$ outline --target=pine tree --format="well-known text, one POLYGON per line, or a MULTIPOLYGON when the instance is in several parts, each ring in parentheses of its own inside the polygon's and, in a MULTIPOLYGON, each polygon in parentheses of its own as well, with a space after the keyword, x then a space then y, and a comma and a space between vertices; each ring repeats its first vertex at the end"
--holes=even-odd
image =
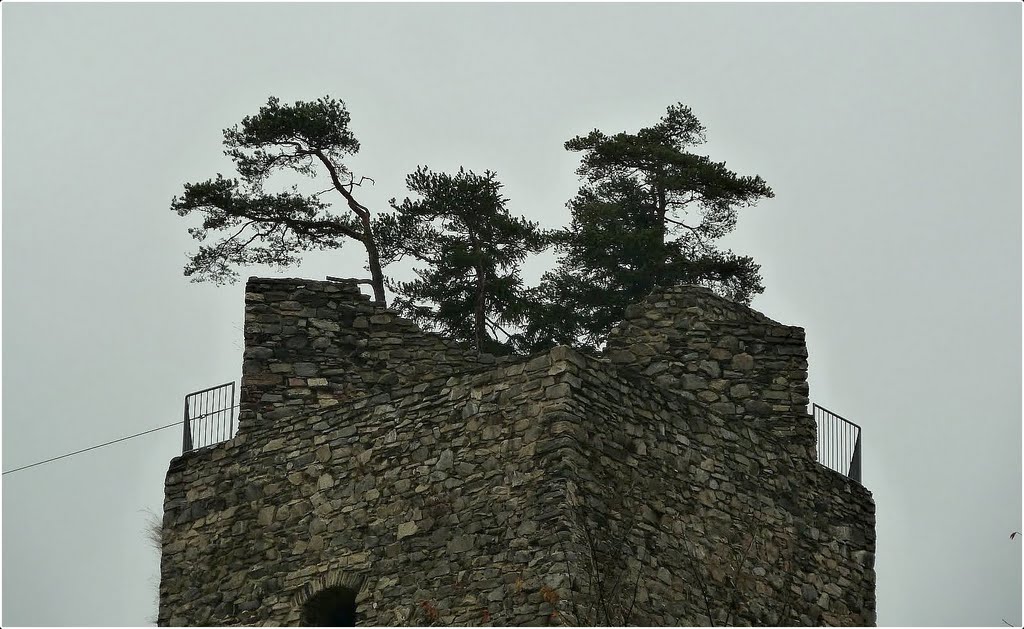
POLYGON ((560 256, 558 268, 546 274, 531 296, 541 305, 531 311, 526 335, 533 350, 559 343, 593 349, 602 343, 611 327, 622 318, 625 307, 642 299, 657 285, 688 283, 706 286, 731 299, 748 304, 753 295, 763 291, 758 266, 751 258, 716 249, 715 242, 736 226, 737 208, 752 206, 761 198, 775 196, 761 177, 739 176, 722 163, 686 150, 706 142, 705 129, 689 108, 679 104, 669 107, 659 123, 632 133, 624 132, 609 136, 598 130, 565 142, 565 149, 583 153, 578 173, 585 183, 569 204, 572 224, 552 237, 560 256))
POLYGON ((239 276, 233 265, 268 264, 282 267, 297 263, 299 252, 340 248, 346 239, 359 241, 366 250, 369 278, 361 281, 372 286, 376 301, 385 302, 384 281, 369 209, 357 201, 353 192, 367 177, 358 180, 342 161, 359 150, 359 143, 348 128, 350 117, 343 102, 326 97, 310 102, 281 105, 279 99, 272 96, 256 115, 245 117, 240 124, 223 131, 225 152, 234 162, 240 178, 226 178, 218 173, 215 179, 184 185, 184 195, 172 199, 171 208, 183 217, 195 212, 203 215, 203 225, 187 230, 197 241, 204 242, 213 230, 222 236, 214 245, 201 245, 183 271, 195 281, 234 282, 239 276), (301 194, 295 186, 285 192, 268 193, 262 188, 269 175, 284 169, 310 177, 326 174, 331 187, 314 195, 301 194), (331 205, 320 196, 328 192, 336 193, 346 209, 340 214, 331 213, 331 205))
POLYGON ((417 280, 390 283, 389 288, 395 292, 394 307, 424 327, 472 344, 480 352, 504 354, 521 347, 521 338, 516 328, 524 322, 526 305, 519 265, 529 253, 541 251, 546 245, 546 235, 535 223, 510 215, 496 173, 489 171, 479 175, 461 168, 457 174, 435 173, 422 166, 406 178, 407 188, 420 198, 391 203, 395 213, 381 217, 378 229, 385 243, 384 256, 388 264, 407 255, 426 265, 416 269, 417 280))

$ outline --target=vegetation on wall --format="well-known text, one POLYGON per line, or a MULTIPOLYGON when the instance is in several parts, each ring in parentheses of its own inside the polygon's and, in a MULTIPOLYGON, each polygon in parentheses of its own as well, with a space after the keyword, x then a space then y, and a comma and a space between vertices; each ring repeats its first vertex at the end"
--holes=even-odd
POLYGON ((367 178, 357 178, 342 160, 358 151, 360 144, 348 128, 350 117, 343 102, 326 97, 313 102, 299 102, 285 106, 272 96, 258 114, 245 117, 240 124, 223 131, 225 152, 234 162, 240 177, 227 179, 218 173, 216 178, 185 185, 183 195, 172 200, 171 208, 183 217, 196 212, 204 218, 201 227, 188 229, 193 238, 204 243, 212 230, 222 236, 212 245, 201 245, 183 271, 195 281, 234 282, 239 277, 233 266, 265 263, 283 268, 299 262, 299 252, 340 248, 346 239, 360 242, 366 250, 369 283, 378 302, 385 299, 383 275, 379 261, 378 244, 373 234, 371 210, 356 200, 355 191, 367 178), (331 187, 313 194, 303 194, 295 186, 283 192, 265 192, 263 183, 274 173, 285 169, 311 178, 326 172, 331 187), (345 211, 336 214, 322 194, 333 191, 344 203, 345 211))
POLYGON ((454 339, 468 342, 482 352, 505 354, 518 342, 519 335, 512 331, 524 324, 528 306, 519 267, 528 254, 541 252, 546 246, 546 236, 536 223, 509 214, 496 173, 488 171, 481 176, 461 168, 455 176, 421 167, 406 178, 408 190, 420 196, 415 200, 407 198, 399 204, 392 199, 393 214, 382 217, 380 233, 385 236, 387 259, 392 262, 406 255, 427 266, 416 269, 417 279, 407 282, 390 282, 389 286, 397 295, 393 305, 399 312, 427 329, 437 330, 454 339))
POLYGON ((739 176, 724 164, 688 150, 705 142, 705 129, 688 106, 673 104, 659 122, 634 133, 607 134, 597 129, 566 141, 565 149, 582 154, 577 173, 585 183, 569 204, 571 224, 553 232, 540 231, 537 224, 509 214, 496 174, 486 170, 482 176, 461 167, 457 174, 438 173, 421 166, 406 178, 407 189, 416 195, 375 214, 355 198, 357 190, 369 177, 355 175, 344 161, 359 150, 344 103, 329 97, 285 106, 272 96, 258 112, 223 132, 225 152, 234 162, 238 178, 217 177, 185 185, 183 194, 173 199, 170 207, 180 215, 201 214, 202 224, 187 231, 202 244, 216 232, 220 239, 199 246, 184 269, 193 281, 234 282, 239 277, 235 267, 256 264, 285 267, 298 263, 302 251, 338 249, 349 239, 365 248, 368 277, 357 280, 371 287, 375 300, 384 304, 386 287, 395 295, 394 308, 430 330, 442 332, 487 353, 526 353, 561 344, 592 350, 600 346, 627 304, 638 302, 656 286, 686 282, 706 286, 729 298, 746 304, 763 289, 758 265, 750 258, 717 248, 716 241, 734 229, 738 210, 774 194, 760 176, 739 176), (519 270, 523 260, 552 246, 560 255, 558 267, 544 274, 538 287, 525 288, 519 270), (327 188, 307 195, 294 187, 273 193, 263 189, 268 177, 283 170, 330 181, 327 188), (412 281, 393 281, 381 269, 407 256, 422 264, 412 281))
POLYGON ((775 196, 761 177, 739 176, 720 163, 686 150, 705 142, 705 129, 689 108, 679 104, 670 106, 658 123, 634 133, 623 132, 610 136, 596 129, 566 142, 565 149, 583 154, 577 173, 585 183, 568 205, 572 224, 556 233, 553 242, 561 255, 558 268, 545 274, 534 294, 541 305, 528 330, 537 345, 569 344, 579 347, 594 347, 602 343, 611 327, 621 319, 626 305, 639 302, 657 286, 684 283, 706 286, 735 301, 748 304, 752 296, 763 291, 758 265, 750 258, 717 249, 714 243, 737 225, 737 208, 754 205, 760 198, 775 196))

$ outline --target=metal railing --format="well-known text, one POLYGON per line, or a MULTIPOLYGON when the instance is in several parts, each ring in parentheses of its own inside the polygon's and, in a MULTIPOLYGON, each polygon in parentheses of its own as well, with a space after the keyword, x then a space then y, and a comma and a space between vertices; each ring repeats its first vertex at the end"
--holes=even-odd
POLYGON ((861 427, 818 405, 813 403, 813 413, 817 426, 817 453, 819 463, 846 476, 859 483, 861 482, 861 427))
POLYGON ((238 406, 235 402, 235 382, 231 382, 191 393, 185 396, 182 454, 190 451, 230 439, 234 432, 234 409, 238 406))

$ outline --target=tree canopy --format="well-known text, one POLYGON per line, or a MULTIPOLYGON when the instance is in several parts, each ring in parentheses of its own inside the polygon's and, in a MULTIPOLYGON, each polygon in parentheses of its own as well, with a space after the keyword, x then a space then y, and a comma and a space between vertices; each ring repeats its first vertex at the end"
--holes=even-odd
POLYGON ((558 268, 547 273, 533 293, 538 303, 527 330, 534 349, 559 342, 592 349, 602 343, 612 325, 621 319, 626 305, 640 301, 657 285, 689 283, 707 286, 732 299, 746 303, 762 289, 758 266, 751 258, 718 249, 714 242, 735 228, 738 208, 754 205, 761 198, 775 196, 760 176, 739 176, 722 163, 686 150, 706 142, 705 129, 689 108, 680 104, 669 107, 659 123, 632 133, 623 132, 610 136, 598 130, 568 140, 564 148, 583 154, 577 173, 585 183, 568 205, 572 224, 552 237, 560 256, 558 268))
POLYGON ((394 307, 424 327, 470 343, 481 352, 504 354, 518 348, 519 337, 516 330, 524 321, 527 309, 526 296, 518 267, 528 254, 538 252, 546 246, 545 235, 535 223, 510 215, 496 174, 488 170, 481 176, 461 168, 456 175, 435 172, 422 166, 406 178, 407 189, 419 197, 390 202, 396 213, 381 217, 378 230, 389 245, 383 250, 389 262, 407 255, 426 265, 415 270, 417 278, 408 282, 393 282, 388 285, 396 294, 394 307))
POLYGON ((212 245, 202 244, 183 270, 195 281, 234 282, 239 276, 233 266, 260 263, 284 267, 298 262, 300 252, 340 248, 346 238, 360 242, 366 250, 370 278, 362 281, 371 285, 376 300, 385 302, 384 281, 369 209, 356 200, 353 190, 367 178, 357 180, 343 160, 359 151, 359 143, 348 128, 350 118, 343 102, 325 96, 315 101, 283 105, 272 96, 256 115, 244 117, 240 124, 223 131, 224 153, 234 161, 239 178, 226 178, 218 173, 216 178, 184 186, 184 194, 172 200, 171 208, 183 217, 195 212, 203 217, 202 226, 188 229, 193 238, 203 243, 215 231, 221 236, 212 245), (295 186, 284 192, 268 193, 263 188, 268 177, 281 170, 290 170, 310 178, 326 174, 331 186, 316 194, 301 194, 295 186), (329 191, 338 194, 345 210, 334 214, 333 205, 321 196, 329 191))
POLYGON ((239 277, 235 266, 251 264, 293 265, 305 251, 340 248, 347 239, 359 242, 365 248, 369 283, 378 302, 385 303, 385 286, 395 294, 394 307, 425 327, 470 343, 480 351, 495 353, 536 351, 559 343, 592 350, 600 346, 630 303, 639 302, 658 285, 689 283, 706 286, 727 297, 745 303, 762 290, 760 267, 750 258, 718 247, 716 242, 735 228, 738 210, 775 195, 760 176, 740 176, 722 163, 690 150, 706 142, 705 128, 686 105, 671 105, 656 125, 609 135, 597 129, 564 142, 567 150, 580 153, 580 190, 568 203, 571 224, 552 233, 539 229, 537 224, 510 214, 495 173, 476 174, 463 168, 455 175, 419 168, 405 179, 407 188, 416 198, 392 199, 387 213, 373 213, 354 196, 367 177, 357 177, 345 162, 361 148, 349 127, 350 118, 343 102, 327 97, 285 106, 272 96, 258 113, 223 131, 225 154, 233 160, 238 177, 217 177, 185 185, 183 194, 172 199, 171 208, 182 216, 199 213, 203 223, 187 230, 200 244, 183 270, 195 281, 233 282, 239 277), (559 252, 558 267, 544 274, 539 285, 526 289, 518 269, 527 256, 552 246, 559 252), (310 195, 294 187, 281 191, 264 190, 270 176, 286 170, 311 178, 326 177, 327 188, 310 195), (386 279, 381 268, 408 256, 419 262, 414 280, 397 282, 386 279))

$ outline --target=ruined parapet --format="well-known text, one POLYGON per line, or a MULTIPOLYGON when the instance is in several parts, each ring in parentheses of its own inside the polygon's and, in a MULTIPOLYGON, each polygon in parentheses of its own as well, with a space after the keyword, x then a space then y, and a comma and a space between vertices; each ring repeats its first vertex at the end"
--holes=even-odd
POLYGON ((815 428, 813 418, 808 414, 807 353, 803 328, 781 324, 748 307, 718 296, 703 287, 685 285, 658 289, 642 302, 628 307, 623 321, 611 331, 604 354, 615 363, 636 369, 660 386, 679 392, 684 397, 705 403, 711 411, 725 418, 758 422, 770 422, 772 430, 811 457, 815 457, 815 428))
POLYGON ((454 376, 397 385, 388 393, 369 394, 326 408, 299 407, 273 431, 263 430, 177 458, 167 476, 159 619, 161 625, 298 625, 311 611, 308 605, 331 587, 340 587, 360 625, 539 625, 549 620, 554 608, 539 592, 567 587, 568 569, 559 549, 565 473, 559 409, 570 392, 563 373, 546 354, 454 376))
POLYGON ((356 283, 289 279, 250 278, 246 284, 245 342, 239 423, 239 434, 274 426, 276 421, 293 415, 300 409, 324 409, 364 396, 383 393, 402 386, 426 381, 496 362, 492 356, 481 356, 471 347, 427 332, 361 293, 356 283))
POLYGON ((814 438, 813 420, 799 407, 807 392, 802 330, 778 324, 745 307, 690 287, 660 291, 631 312, 609 341, 605 359, 559 347, 528 357, 480 360, 471 349, 422 331, 362 295, 353 283, 251 279, 247 286, 242 428, 237 438, 174 458, 166 479, 159 621, 161 625, 290 625, 323 621, 381 625, 537 625, 541 624, 740 625, 861 625, 875 623, 874 502, 865 487, 816 463, 805 445, 814 438))

